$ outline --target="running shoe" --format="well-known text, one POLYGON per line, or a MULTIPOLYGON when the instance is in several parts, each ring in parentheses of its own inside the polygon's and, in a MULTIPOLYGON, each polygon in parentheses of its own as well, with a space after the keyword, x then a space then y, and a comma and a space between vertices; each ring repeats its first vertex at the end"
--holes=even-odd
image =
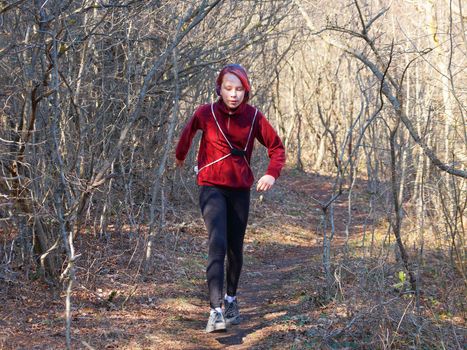
POLYGON ((212 310, 206 327, 206 331, 207 333, 216 332, 226 331, 226 324, 224 316, 222 313, 214 310, 212 310))
POLYGON ((225 301, 225 313, 224 311, 226 323, 228 325, 238 325, 241 321, 238 304, 236 299, 231 303, 226 300, 225 301))

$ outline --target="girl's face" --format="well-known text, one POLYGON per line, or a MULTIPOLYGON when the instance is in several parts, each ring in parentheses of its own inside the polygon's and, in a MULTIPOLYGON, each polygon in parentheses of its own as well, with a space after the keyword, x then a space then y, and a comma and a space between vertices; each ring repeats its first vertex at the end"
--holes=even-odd
POLYGON ((237 108, 242 102, 244 98, 245 94, 245 90, 239 78, 235 75, 231 73, 226 73, 223 77, 220 94, 224 102, 228 108, 233 109, 237 108))

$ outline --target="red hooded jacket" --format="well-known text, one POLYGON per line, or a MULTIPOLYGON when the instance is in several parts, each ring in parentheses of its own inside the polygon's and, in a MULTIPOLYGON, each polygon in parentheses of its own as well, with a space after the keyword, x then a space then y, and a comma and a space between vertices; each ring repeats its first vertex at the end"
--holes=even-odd
POLYGON ((278 178, 285 161, 285 152, 283 144, 275 131, 261 112, 251 105, 243 103, 234 111, 229 110, 221 99, 212 105, 219 128, 212 114, 211 104, 200 105, 183 130, 176 148, 176 159, 185 160, 195 134, 199 130, 203 131, 198 154, 198 185, 219 186, 236 189, 249 189, 254 181, 254 176, 249 165, 255 138, 267 148, 270 161, 266 174, 278 178), (251 128, 251 136, 246 149, 245 156, 236 154, 227 155, 231 153, 231 148, 219 129, 220 127, 228 140, 233 147, 244 151, 251 128), (219 161, 222 157, 226 157, 219 161))

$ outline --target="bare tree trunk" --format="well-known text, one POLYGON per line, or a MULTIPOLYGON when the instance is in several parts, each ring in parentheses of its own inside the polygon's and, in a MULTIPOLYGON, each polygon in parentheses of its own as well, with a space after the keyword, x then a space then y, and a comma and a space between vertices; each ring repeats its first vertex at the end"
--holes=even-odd
POLYGON ((324 135, 323 133, 319 139, 319 145, 316 158, 314 165, 315 170, 316 169, 320 169, 322 166, 324 158, 327 152, 326 141, 325 133, 324 135))
POLYGON ((396 137, 399 124, 398 122, 395 127, 390 132, 391 163, 391 179, 394 214, 394 222, 392 223, 393 231, 401 256, 404 266, 408 273, 411 287, 414 292, 417 290, 417 285, 415 277, 410 264, 408 256, 401 237, 401 227, 402 223, 401 208, 401 204, 399 201, 399 197, 400 183, 397 178, 396 141, 396 137))
MULTIPOLYGON (((150 266, 152 252, 155 236, 154 228, 156 220, 156 207, 158 200, 158 196, 161 185, 163 173, 164 173, 169 152, 172 146, 173 136, 176 123, 177 123, 179 110, 180 90, 178 74, 179 74, 178 70, 177 51, 174 49, 173 56, 173 70, 175 87, 173 113, 169 125, 168 133, 164 153, 160 162, 160 164, 155 175, 152 191, 152 199, 150 209, 149 235, 145 253, 145 272, 147 272, 150 266)), ((164 215, 165 205, 163 201, 164 194, 162 188, 162 199, 161 203, 162 207, 159 221, 161 222, 164 215)))
POLYGON ((52 37, 53 43, 51 55, 53 67, 51 76, 54 92, 51 96, 51 101, 53 108, 53 114, 51 125, 51 134, 53 138, 53 157, 56 168, 59 182, 54 194, 56 213, 58 219, 63 246, 65 247, 68 262, 67 267, 62 274, 62 278, 68 281, 65 300, 66 310, 65 314, 66 326, 66 345, 67 349, 71 349, 71 296, 73 283, 75 279, 75 256, 73 242, 73 234, 71 230, 72 224, 65 216, 66 203, 71 204, 72 200, 66 192, 67 184, 64 172, 64 164, 60 148, 60 142, 59 138, 60 132, 60 123, 59 121, 61 112, 58 103, 59 80, 58 43, 58 38, 54 32, 52 37))
POLYGON ((297 136, 297 148, 296 169, 300 171, 303 171, 302 152, 302 143, 301 139, 302 127, 302 118, 301 114, 298 114, 297 119, 298 117, 297 136))
POLYGON ((326 282, 326 296, 328 300, 332 298, 334 289, 333 287, 334 283, 333 275, 331 265, 331 246, 333 238, 335 233, 334 218, 334 208, 332 203, 327 207, 322 207, 321 224, 322 231, 323 237, 323 263, 324 271, 326 282), (328 232, 328 222, 330 225, 330 232, 328 232))

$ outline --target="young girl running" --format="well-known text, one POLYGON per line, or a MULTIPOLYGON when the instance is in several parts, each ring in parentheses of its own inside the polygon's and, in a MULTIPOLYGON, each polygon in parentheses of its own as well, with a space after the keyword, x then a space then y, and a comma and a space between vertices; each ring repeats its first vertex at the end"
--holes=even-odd
POLYGON ((256 108, 247 103, 250 95, 250 83, 245 69, 239 64, 229 64, 221 70, 216 80, 216 91, 219 98, 215 103, 199 106, 183 130, 176 148, 176 165, 182 167, 196 131, 201 129, 202 135, 198 154, 197 181, 200 187, 199 202, 209 239, 208 260, 206 271, 211 310, 205 332, 225 331, 228 325, 240 323, 240 314, 236 294, 243 261, 243 243, 249 213, 250 189, 254 181, 250 163, 255 138, 267 148, 270 161, 265 174, 257 181, 256 190, 260 192, 270 190, 279 176, 285 161, 285 150, 280 138, 262 113, 256 108), (224 271, 224 264, 226 255, 226 293, 223 297, 224 271))

